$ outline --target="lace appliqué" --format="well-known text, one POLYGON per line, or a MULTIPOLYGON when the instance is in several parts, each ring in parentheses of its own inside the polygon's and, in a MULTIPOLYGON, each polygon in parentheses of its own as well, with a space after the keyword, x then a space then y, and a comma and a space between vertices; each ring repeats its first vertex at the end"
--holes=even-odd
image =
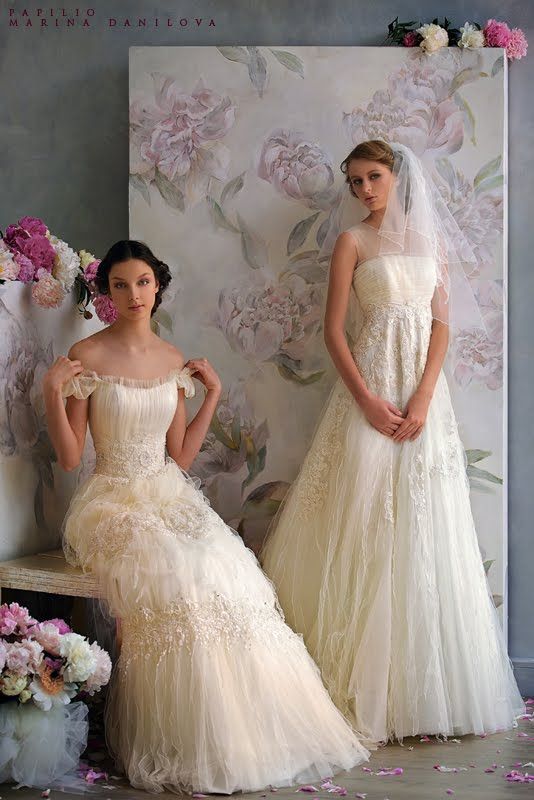
POLYGON ((427 507, 425 491, 425 473, 423 461, 423 457, 421 453, 417 453, 411 463, 408 475, 408 481, 409 491, 415 510, 416 517, 420 526, 422 527, 427 513, 427 507))
POLYGON ((328 485, 328 474, 334 459, 338 460, 342 441, 341 431, 347 412, 355 401, 342 383, 336 389, 319 427, 311 449, 305 460, 296 485, 297 498, 297 506, 302 516, 306 516, 312 513, 323 503, 324 495, 328 485))
POLYGON ((301 640, 284 623, 272 600, 258 604, 243 598, 238 600, 230 599, 215 592, 208 601, 198 602, 184 598, 161 610, 142 608, 123 620, 124 634, 122 655, 126 664, 133 658, 148 653, 157 653, 160 658, 170 651, 185 647, 190 653, 196 644, 208 648, 215 644, 251 646, 254 641, 274 638, 280 643, 301 640))
POLYGON ((109 437, 103 437, 98 441, 95 474, 102 474, 118 480, 129 480, 135 477, 142 476, 148 477, 161 471, 165 465, 165 439, 160 435, 154 435, 144 434, 124 441, 116 440, 109 437))
POLYGON ((213 527, 214 522, 220 522, 219 518, 211 508, 204 503, 198 505, 194 505, 183 503, 178 503, 161 508, 161 515, 165 526, 174 534, 183 536, 193 539, 202 539, 207 537, 213 527))
POLYGON ((447 419, 445 431, 446 441, 430 468, 430 476, 454 477, 465 476, 465 456, 459 436, 457 424, 454 416, 451 412, 447 419))
POLYGON ((363 326, 353 352, 354 358, 368 386, 371 390, 395 403, 401 404, 406 401, 416 388, 421 378, 425 367, 432 324, 432 313, 428 304, 414 303, 410 304, 386 303, 378 305, 371 305, 366 308, 363 326))

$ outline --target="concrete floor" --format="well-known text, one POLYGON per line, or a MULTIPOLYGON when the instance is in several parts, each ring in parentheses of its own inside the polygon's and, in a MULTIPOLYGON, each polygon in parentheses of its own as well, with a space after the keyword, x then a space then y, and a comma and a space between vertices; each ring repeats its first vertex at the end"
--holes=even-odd
MULTIPOLYGON (((534 784, 509 783, 504 776, 513 769, 534 774, 534 703, 527 707, 532 718, 520 721, 519 727, 511 731, 482 738, 469 736, 457 741, 440 742, 435 739, 425 743, 419 739, 405 740, 403 746, 391 744, 374 752, 365 767, 375 773, 382 768, 402 768, 402 775, 380 776, 366 772, 360 767, 335 777, 334 784, 345 789, 347 798, 354 800, 359 797, 369 800, 432 800, 452 798, 456 800, 503 800, 534 797, 534 784), (458 769, 458 772, 439 772, 434 765, 458 769)), ((95 783, 89 796, 97 800, 145 800, 149 795, 142 791, 133 789, 123 780, 111 775, 108 781, 95 783)), ((318 792, 300 793, 298 787, 240 795, 241 800, 275 800, 296 800, 295 793, 303 799, 335 800, 337 795, 326 791, 317 783, 318 792)), ((6 785, 0 787, 0 800, 39 800, 42 791, 36 789, 20 788, 14 794, 13 787, 6 785)), ((81 796, 68 792, 51 790, 50 798, 75 798, 81 796)), ((164 793, 158 796, 162 800, 177 796, 164 793)))

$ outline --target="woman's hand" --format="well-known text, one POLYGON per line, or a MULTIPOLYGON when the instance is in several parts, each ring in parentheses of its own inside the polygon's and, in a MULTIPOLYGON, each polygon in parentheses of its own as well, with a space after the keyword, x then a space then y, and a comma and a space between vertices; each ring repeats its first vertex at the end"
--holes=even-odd
POLYGON ((432 396, 420 391, 416 391, 408 403, 406 408, 405 417, 402 423, 397 429, 393 437, 394 441, 399 442, 403 442, 407 440, 413 441, 418 438, 424 426, 432 396))
POLYGON ((43 380, 43 393, 50 394, 61 393, 63 385, 70 379, 84 371, 80 360, 71 360, 64 356, 59 356, 45 374, 43 380))
POLYGON ((375 395, 369 395, 365 400, 359 403, 361 408, 369 423, 377 430, 385 436, 391 437, 397 432, 404 420, 402 413, 394 404, 375 395))
POLYGON ((184 365, 192 371, 192 377, 200 381, 209 393, 220 395, 222 388, 221 382, 218 375, 206 358, 191 359, 184 365))

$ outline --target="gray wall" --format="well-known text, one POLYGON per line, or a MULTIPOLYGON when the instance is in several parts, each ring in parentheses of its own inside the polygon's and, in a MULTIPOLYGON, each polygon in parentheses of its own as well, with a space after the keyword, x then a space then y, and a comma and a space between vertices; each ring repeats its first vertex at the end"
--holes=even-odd
MULTIPOLYGON (((483 22, 492 16, 523 28, 534 49, 534 9, 526 0, 449 1, 431 8, 421 0, 306 0, 303 4, 281 0, 204 0, 200 2, 165 0, 150 4, 141 0, 95 0, 88 3, 65 3, 66 8, 95 8, 91 29, 55 27, 50 19, 48 28, 8 28, 9 9, 28 9, 35 20, 36 8, 52 5, 32 0, 8 1, 0 10, 0 162, 1 166, 0 229, 24 214, 41 216, 70 243, 102 254, 113 241, 128 235, 128 47, 134 45, 284 44, 289 45, 377 45, 383 41, 388 22, 398 15, 402 20, 419 19, 438 10, 460 25, 467 19, 483 22), (126 28, 119 24, 126 15, 131 19, 160 17, 160 27, 126 28), (188 27, 178 28, 178 17, 190 19, 188 27), (167 16, 177 23, 174 28, 165 28, 167 16), (119 21, 113 29, 107 25, 110 16, 119 21), (194 17, 206 20, 197 29, 194 17), (208 18, 214 18, 216 27, 207 27, 208 18)), ((523 691, 534 694, 534 596, 532 577, 534 494, 531 477, 534 448, 534 365, 532 357, 532 300, 534 293, 530 202, 534 164, 534 104, 530 89, 534 84, 534 55, 510 66, 510 148, 509 411, 510 440, 509 469, 509 647, 523 691)))

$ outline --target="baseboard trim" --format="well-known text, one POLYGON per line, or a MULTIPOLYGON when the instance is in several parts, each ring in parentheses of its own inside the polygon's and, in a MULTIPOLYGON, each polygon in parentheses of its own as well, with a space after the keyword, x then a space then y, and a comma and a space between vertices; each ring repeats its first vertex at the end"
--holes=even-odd
POLYGON ((514 669, 514 673, 520 690, 523 696, 534 696, 534 658, 513 658, 512 661, 514 669))

